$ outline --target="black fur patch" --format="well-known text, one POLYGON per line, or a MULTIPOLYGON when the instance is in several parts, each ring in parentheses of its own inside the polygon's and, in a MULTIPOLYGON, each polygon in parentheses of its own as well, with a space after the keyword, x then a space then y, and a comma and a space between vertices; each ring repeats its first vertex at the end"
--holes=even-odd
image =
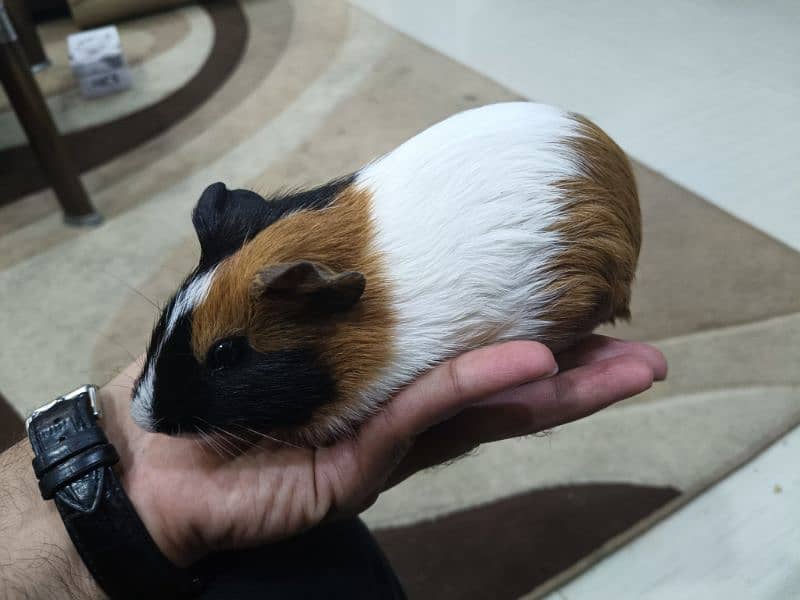
POLYGON ((197 409, 207 404, 210 399, 202 382, 202 372, 192 352, 191 343, 191 320, 189 315, 184 315, 178 319, 172 332, 165 340, 156 360, 153 396, 153 417, 157 431, 174 432, 187 430, 191 425, 191 416, 196 413, 197 409))
POLYGON ((258 352, 246 344, 242 360, 234 367, 206 372, 206 378, 213 400, 208 407, 207 418, 211 423, 227 425, 242 425, 265 431, 277 428, 300 426, 308 422, 316 408, 332 400, 335 392, 335 384, 327 370, 317 363, 312 352, 307 349, 282 350, 265 353, 258 352))
MULTIPOLYGON (((168 319, 170 314, 173 310, 177 297, 177 293, 170 298, 170 299, 163 308, 157 322, 152 331, 141 376, 135 381, 133 389, 133 395, 135 396, 142 381, 142 377, 148 370, 154 359, 154 356, 158 347, 165 335, 168 319)), ((194 274, 192 274, 184 281, 179 289, 185 287, 192 278, 194 274)))
POLYGON ((338 193, 352 182, 355 176, 351 175, 313 189, 267 199, 249 190, 228 190, 223 183, 215 183, 207 187, 201 196, 192 214, 192 219, 201 247, 199 270, 205 270, 239 250, 244 243, 275 222, 287 215, 300 210, 319 210, 330 205, 338 193))
POLYGON ((238 425, 263 431, 301 425, 310 419, 314 409, 332 399, 335 392, 335 385, 329 373, 316 362, 311 351, 304 349, 286 350, 264 353, 254 350, 242 338, 241 353, 235 365, 219 368, 197 362, 191 351, 191 318, 188 314, 178 320, 174 329, 162 348, 155 367, 153 416, 157 431, 166 433, 191 432, 200 429, 213 430, 212 425, 229 429, 238 425))

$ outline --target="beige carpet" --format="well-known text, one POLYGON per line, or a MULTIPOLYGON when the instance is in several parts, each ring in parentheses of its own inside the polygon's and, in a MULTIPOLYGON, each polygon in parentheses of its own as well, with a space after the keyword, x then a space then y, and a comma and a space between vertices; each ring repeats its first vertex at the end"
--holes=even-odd
MULTIPOLYGON (((206 184, 218 180, 265 189, 311 184, 349 171, 433 123, 463 108, 516 97, 492 82, 393 31, 338 0, 274 0, 190 6, 121 25, 123 45, 133 58, 135 91, 91 102, 81 100, 69 78, 53 70, 40 75, 51 105, 85 172, 84 181, 107 222, 91 231, 64 228, 4 100, 0 98, 0 332, 0 389, 17 414, 87 380, 103 382, 144 348, 156 311, 143 296, 162 302, 198 257, 188 213, 206 184)), ((676 506, 745 461, 800 420, 800 256, 641 165, 636 165, 645 222, 644 250, 634 296, 633 323, 616 328, 615 335, 654 341, 671 360, 670 380, 639 397, 550 434, 492 445, 450 466, 423 473, 387 494, 366 515, 413 598, 513 598, 545 588, 608 552, 648 522, 676 506)), ((56 22, 43 29, 55 65, 65 65, 63 38, 70 25, 56 22)), ((19 427, 11 413, 1 413, 4 428, 19 427)))

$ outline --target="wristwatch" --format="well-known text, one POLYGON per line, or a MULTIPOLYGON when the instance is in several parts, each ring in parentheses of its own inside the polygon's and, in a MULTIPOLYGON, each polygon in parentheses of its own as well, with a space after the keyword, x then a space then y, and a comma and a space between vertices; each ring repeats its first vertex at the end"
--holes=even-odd
POLYGON ((69 534, 83 561, 101 588, 112 598, 173 598, 190 597, 203 588, 203 580, 189 569, 178 568, 161 553, 136 512, 113 469, 119 458, 116 449, 110 444, 98 423, 101 413, 95 385, 85 385, 35 410, 26 421, 26 428, 35 456, 32 462, 42 496, 46 500, 53 499, 69 534))

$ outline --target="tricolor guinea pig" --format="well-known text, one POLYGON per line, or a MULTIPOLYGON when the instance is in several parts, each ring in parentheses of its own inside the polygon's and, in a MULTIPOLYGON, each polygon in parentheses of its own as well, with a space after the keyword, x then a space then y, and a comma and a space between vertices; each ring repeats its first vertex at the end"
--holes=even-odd
POLYGON ((629 316, 630 291, 641 242, 640 212, 634 179, 626 156, 608 136, 586 118, 541 104, 517 102, 491 105, 459 113, 435 125, 352 174, 313 189, 267 199, 249 190, 229 190, 219 182, 205 189, 192 215, 201 250, 199 263, 166 306, 152 334, 143 371, 134 388, 132 410, 136 423, 149 430, 168 433, 244 428, 298 443, 320 446, 352 432, 398 390, 431 367, 465 351, 496 342, 519 339, 536 340, 559 352, 602 323, 629 316))

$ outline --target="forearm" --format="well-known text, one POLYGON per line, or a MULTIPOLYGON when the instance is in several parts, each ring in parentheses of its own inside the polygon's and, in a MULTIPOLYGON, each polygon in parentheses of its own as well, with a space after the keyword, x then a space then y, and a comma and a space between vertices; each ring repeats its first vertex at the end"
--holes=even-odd
POLYGON ((100 598, 104 597, 81 560, 69 537, 53 502, 41 499, 31 464, 33 454, 26 439, 0 455, 0 600, 24 598, 100 598))

